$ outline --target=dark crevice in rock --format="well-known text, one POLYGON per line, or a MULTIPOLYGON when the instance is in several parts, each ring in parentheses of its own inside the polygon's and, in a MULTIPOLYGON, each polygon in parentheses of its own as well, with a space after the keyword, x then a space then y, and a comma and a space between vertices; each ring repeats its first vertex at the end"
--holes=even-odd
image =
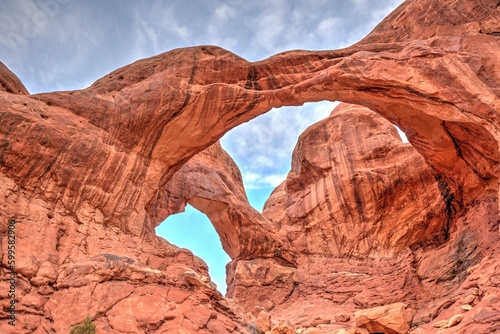
POLYGON ((299 285, 297 282, 293 282, 293 286, 290 292, 286 295, 284 297, 281 303, 282 304, 286 303, 290 298, 296 290, 299 285))
POLYGON ((460 145, 454 137, 447 126, 445 121, 442 122, 442 127, 444 130, 448 135, 452 141, 458 157, 465 162, 465 164, 469 167, 472 172, 482 180, 487 181, 491 178, 481 175, 481 174, 463 155, 461 150, 460 145))
POLYGON ((443 199, 445 206, 446 221, 444 225, 443 231, 443 235, 444 241, 448 240, 450 236, 450 231, 451 225, 455 216, 458 211, 458 208, 462 207, 461 203, 455 198, 455 194, 452 190, 448 183, 442 175, 437 174, 435 177, 438 183, 438 187, 443 199))

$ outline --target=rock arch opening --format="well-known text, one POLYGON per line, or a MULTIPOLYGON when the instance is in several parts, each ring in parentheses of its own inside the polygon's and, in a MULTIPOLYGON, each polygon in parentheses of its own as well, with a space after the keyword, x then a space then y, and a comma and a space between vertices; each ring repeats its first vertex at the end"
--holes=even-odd
POLYGON ((404 143, 409 143, 408 139, 406 135, 398 126, 394 125, 394 126, 396 129, 401 139, 404 143))
MULTIPOLYGON (((307 128, 330 115, 341 102, 322 101, 307 103, 301 106, 274 108, 270 111, 236 127, 224 135, 220 141, 223 147, 235 161, 241 171, 246 193, 250 204, 258 211, 262 212, 266 201, 277 186, 285 180, 290 169, 292 154, 299 137, 307 128)), ((400 128, 394 125, 402 141, 408 143, 406 135, 400 128)))
MULTIPOLYGON (((285 179, 290 169, 292 153, 300 135, 308 127, 331 114, 339 102, 322 101, 317 103, 309 103, 299 107, 287 107, 276 109, 232 130, 222 141, 228 148, 229 154, 217 143, 195 156, 178 171, 164 188, 166 201, 164 207, 170 214, 156 229, 156 234, 177 246, 188 249, 206 262, 212 279, 223 294, 226 290, 226 276, 225 265, 232 259, 260 257, 276 257, 275 251, 282 248, 274 237, 268 221, 260 213, 271 192, 285 179), (261 236, 267 237, 261 248, 255 246, 256 241, 248 235, 252 233, 257 240, 261 236), (236 163, 231 160, 236 156, 239 161, 239 166, 243 171, 243 176, 236 163), (263 231, 254 231, 257 224, 263 231), (245 241, 251 241, 253 245, 246 245, 245 241)), ((289 265, 294 260, 289 256, 280 254, 280 261, 289 265)))
POLYGON ((226 291, 226 275, 225 266, 231 260, 222 247, 219 236, 207 216, 190 205, 187 205, 184 212, 178 213, 170 216, 156 227, 156 234, 162 237, 171 243, 179 247, 188 249, 195 255, 201 258, 208 266, 211 279, 217 285, 217 289, 224 295, 226 291))
MULTIPOLYGON (((184 165, 165 186, 161 197, 166 201, 162 206, 170 215, 182 211, 187 203, 207 215, 221 240, 222 247, 232 260, 251 259, 260 257, 277 259, 280 263, 293 266, 294 260, 293 254, 283 254, 275 250, 281 250, 286 242, 275 234, 274 219, 269 219, 263 212, 265 202, 271 198, 270 194, 276 190, 287 178, 288 173, 293 169, 292 157, 303 133, 327 119, 332 117, 339 103, 323 101, 316 103, 309 103, 299 107, 287 107, 276 109, 230 131, 221 141, 227 147, 230 154, 224 150, 219 142, 214 144, 196 155, 184 165)), ((361 117, 348 126, 356 128, 364 122, 361 117)), ((207 218, 201 214, 201 218, 208 224, 207 218)), ((182 238, 190 234, 189 229, 182 238)), ((405 134, 399 130, 401 137, 405 134)), ((397 138, 396 131, 392 131, 397 138)), ((190 249, 192 247, 180 245, 190 249)), ((391 125, 387 122, 386 127, 391 125)))
POLYGON ((236 127, 224 135, 221 141, 222 146, 234 160, 241 171, 246 192, 249 202, 257 211, 262 212, 265 202, 273 190, 286 179, 287 175, 290 170, 292 154, 299 137, 304 131, 308 127, 329 115, 340 102, 320 101, 322 102, 306 103, 301 106, 294 106, 274 108, 270 111, 236 127))

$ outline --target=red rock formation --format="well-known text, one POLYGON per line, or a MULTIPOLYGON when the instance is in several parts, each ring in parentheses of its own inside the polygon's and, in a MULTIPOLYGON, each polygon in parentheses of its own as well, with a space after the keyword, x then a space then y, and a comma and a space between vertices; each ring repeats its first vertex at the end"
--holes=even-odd
MULTIPOLYGON (((468 268, 489 259, 484 256, 498 245, 498 223, 488 211, 494 213, 496 201, 469 210, 464 218, 454 221, 441 194, 440 180, 411 145, 403 143, 391 123, 364 107, 342 104, 328 118, 309 127, 300 137, 293 154, 292 169, 285 182, 274 191, 265 205, 263 214, 272 222, 281 239, 289 241, 292 249, 298 253, 298 268, 289 268, 281 266, 271 260, 251 261, 233 261, 228 268, 229 296, 248 308, 256 304, 268 309, 272 317, 288 320, 298 328, 314 327, 314 319, 319 316, 330 323, 323 325, 321 333, 355 326, 353 312, 402 301, 417 311, 413 324, 427 323, 437 316, 445 304, 460 297, 461 285, 468 274, 468 268), (483 217, 484 223, 475 222, 474 234, 467 230, 463 223, 475 216, 483 217), (334 318, 334 314, 346 314, 353 318, 345 323, 334 318)), ((483 283, 491 289, 491 296, 498 294, 497 284, 483 283)), ((491 255, 498 260, 496 252, 491 255)))
POLYGON ((413 316, 413 311, 406 309, 405 305, 401 303, 397 303, 367 310, 358 311, 355 315, 356 319, 356 326, 361 329, 366 333, 375 333, 379 332, 390 334, 406 333, 410 330, 413 316))
POLYGON ((161 198, 166 199, 157 205, 157 215, 163 217, 166 211, 168 215, 183 211, 187 202, 208 216, 220 236, 223 248, 232 259, 250 259, 258 257, 276 258, 280 262, 293 265, 295 261, 295 257, 288 244, 284 245, 273 229, 270 222, 250 205, 246 196, 240 171, 233 160, 222 148, 218 142, 193 157, 173 176, 161 191, 161 198), (288 251, 276 255, 276 250, 284 248, 288 251))
POLYGON ((266 324, 266 311, 276 321, 284 321, 273 332, 290 331, 290 326, 315 327, 303 330, 329 332, 354 326, 352 311, 403 301, 416 311, 413 323, 416 332, 431 332, 438 321, 446 321, 444 332, 495 332, 499 326, 499 225, 498 216, 500 56, 500 7, 497 1, 407 0, 360 43, 342 50, 317 52, 297 51, 283 53, 253 64, 219 48, 209 46, 175 50, 121 68, 84 90, 30 95, 11 71, 0 65, 0 191, 1 271, 0 296, 0 331, 8 333, 63 333, 90 314, 101 331, 109 333, 174 331, 180 328, 189 333, 256 332, 255 324, 266 324), (365 138, 351 129, 343 129, 338 142, 326 140, 316 147, 314 135, 301 137, 309 143, 298 150, 307 160, 297 158, 287 183, 277 190, 265 211, 272 223, 248 207, 237 181, 227 181, 220 175, 234 176, 227 160, 207 166, 219 171, 219 177, 201 179, 218 182, 205 194, 186 179, 196 175, 196 164, 173 177, 189 159, 217 141, 228 130, 275 107, 322 100, 338 100, 367 106, 404 130, 414 148, 423 156, 430 169, 413 152, 397 161, 397 152, 412 151, 399 144, 380 145, 392 135, 389 129, 365 138), (230 294, 240 305, 221 298, 207 278, 207 267, 190 253, 176 248, 154 235, 154 228, 183 201, 190 201, 208 213, 218 227, 226 248, 236 260, 229 267, 230 294), (8 232, 11 219, 15 219, 17 287, 16 291, 17 327, 8 326, 8 232), (324 147, 344 148, 357 141, 370 152, 346 152, 354 161, 316 161, 309 152, 330 156, 324 147), (402 197, 423 191, 414 208, 391 206, 405 203, 402 197), (405 189, 381 172, 393 173, 413 183, 405 189), (216 206, 213 196, 223 189, 225 198, 216 206), (399 219, 405 233, 395 230, 391 219, 399 219), (380 154, 402 165, 394 169, 380 154), (304 183, 313 193, 303 194, 299 184, 304 183), (344 208, 354 215, 351 219, 339 214, 344 208), (183 196, 179 202, 170 202, 169 195, 183 196), (365 177, 380 181, 369 188, 365 177), (249 311, 253 318, 241 315, 240 306, 249 311), (174 187, 188 184, 185 195, 174 187), (330 214, 340 225, 329 226, 330 214), (249 309, 251 304, 261 304, 259 311, 249 309), (329 199, 346 200, 343 206, 329 199), (320 188, 330 179, 334 185, 320 188), (352 235, 345 227, 355 225, 352 235), (299 220, 302 211, 307 221, 299 220), (337 179, 327 175, 345 175, 337 179))
POLYGON ((9 70, 1 61, 0 63, 0 91, 16 94, 28 94, 27 90, 16 75, 9 70))
POLYGON ((398 253, 414 245, 437 244, 445 241, 448 227, 444 218, 445 207, 433 172, 412 146, 402 142, 395 128, 386 120, 367 108, 353 105, 341 104, 330 117, 309 127, 300 137, 292 157, 292 168, 283 187, 279 187, 272 195, 264 207, 264 215, 272 221, 284 240, 290 240, 293 248, 300 253, 309 254, 362 257, 379 255, 386 256, 398 253))

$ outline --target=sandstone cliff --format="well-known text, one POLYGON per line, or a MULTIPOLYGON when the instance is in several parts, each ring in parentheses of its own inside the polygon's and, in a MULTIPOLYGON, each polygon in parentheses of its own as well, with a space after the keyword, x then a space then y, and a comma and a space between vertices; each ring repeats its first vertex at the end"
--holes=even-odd
POLYGON ((290 51, 253 64, 221 48, 206 46, 175 50, 120 68, 83 90, 29 95, 19 79, 4 66, 0 65, 0 228, 1 232, 0 333, 63 333, 90 314, 102 333, 252 333, 268 330, 272 324, 284 321, 274 332, 328 333, 357 327, 359 331, 412 332, 431 333, 443 326, 442 333, 491 333, 500 330, 500 273, 498 199, 500 116, 500 5, 497 1, 407 0, 362 41, 346 49, 330 51, 290 51), (288 178, 271 196, 262 215, 248 205, 237 167, 218 145, 212 146, 228 130, 275 107, 322 100, 349 102, 309 129, 299 139, 288 178), (169 215, 181 210, 187 202, 209 215, 233 261, 228 267, 229 299, 217 294, 203 261, 155 236, 153 229, 169 215), (17 286, 15 299, 9 298, 8 230, 15 220, 17 286), (407 135, 411 145, 401 143, 389 122, 397 124, 407 135), (16 301, 16 328, 8 325, 10 300, 16 301), (380 314, 390 314, 392 319, 377 320, 380 314))
MULTIPOLYGON (((300 137, 293 155, 292 168, 285 182, 276 188, 265 205, 263 215, 271 221, 281 240, 288 242, 298 255, 298 265, 294 268, 280 266, 273 261, 232 261, 229 273, 229 295, 250 310, 256 304, 269 311, 273 317, 290 321, 297 328, 316 327, 314 333, 331 333, 356 324, 353 314, 358 310, 402 302, 409 309, 416 311, 412 317, 414 326, 425 328, 423 332, 432 332, 433 324, 445 314, 450 317, 464 312, 462 307, 471 301, 477 305, 482 298, 490 299, 483 305, 474 307, 461 325, 473 325, 471 333, 480 328, 476 315, 497 306, 498 283, 490 283, 498 274, 498 205, 494 193, 484 196, 481 205, 471 205, 458 220, 447 208, 445 195, 441 193, 441 181, 411 145, 403 143, 389 122, 365 107, 341 104, 328 118, 309 127, 300 137), (464 302, 466 295, 477 293, 480 285, 482 296, 464 302)), ((486 321, 489 332, 500 326, 497 310, 486 321)), ((393 333, 386 328, 378 328, 386 333, 393 333)))

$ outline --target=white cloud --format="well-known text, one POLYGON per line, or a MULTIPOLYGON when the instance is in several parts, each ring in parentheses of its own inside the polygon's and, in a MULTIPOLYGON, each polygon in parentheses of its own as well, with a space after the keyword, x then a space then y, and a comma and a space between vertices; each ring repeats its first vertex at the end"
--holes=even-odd
POLYGON ((405 133, 398 127, 395 124, 394 126, 396 129, 401 139, 404 143, 408 143, 409 142, 407 138, 405 133))
POLYGON ((221 5, 216 7, 214 13, 214 20, 219 23, 225 22, 229 19, 234 17, 236 13, 235 9, 227 4, 223 4, 221 5))
POLYGON ((267 175, 264 177, 264 181, 268 184, 273 187, 277 187, 280 184, 286 179, 287 175, 288 174, 274 174, 272 175, 267 175))
POLYGON ((215 7, 204 32, 204 36, 199 36, 201 38, 197 44, 205 44, 216 45, 230 50, 236 48, 238 44, 238 39, 230 34, 235 32, 233 20, 237 19, 237 12, 235 8, 227 4, 222 4, 215 7))
POLYGON ((314 113, 318 115, 316 120, 319 120, 325 118, 330 115, 335 108, 341 103, 337 101, 334 102, 326 101, 325 102, 319 103, 314 104, 314 113))
POLYGON ((134 38, 131 45, 133 46, 136 57, 141 58, 152 56, 181 46, 190 46, 192 43, 193 30, 188 28, 178 14, 175 6, 171 3, 158 1, 149 3, 149 6, 134 8, 132 26, 134 38))
POLYGON ((279 45, 281 35, 284 33, 285 27, 284 18, 285 12, 285 8, 280 8, 275 11, 266 11, 253 20, 257 29, 252 39, 252 45, 257 48, 269 54, 280 52, 279 45))
POLYGON ((352 0, 353 6, 354 4, 355 9, 359 10, 364 8, 367 7, 368 3, 368 1, 366 0, 352 0))
POLYGON ((328 36, 335 33, 335 29, 339 27, 343 20, 341 18, 337 17, 330 17, 328 18, 322 19, 318 25, 317 30, 317 31, 320 35, 321 36, 328 36))

